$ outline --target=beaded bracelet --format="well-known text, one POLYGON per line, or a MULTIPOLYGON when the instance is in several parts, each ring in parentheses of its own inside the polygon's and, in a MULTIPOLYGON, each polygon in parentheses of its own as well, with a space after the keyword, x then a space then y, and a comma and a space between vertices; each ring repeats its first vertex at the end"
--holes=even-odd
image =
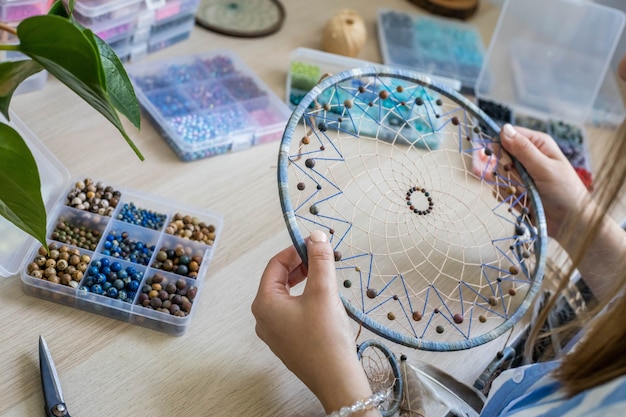
POLYGON ((384 392, 380 391, 373 394, 369 397, 363 400, 357 400, 353 405, 349 406, 344 406, 339 410, 331 413, 326 417, 347 417, 353 414, 368 410, 377 407, 385 400, 386 396, 384 392))

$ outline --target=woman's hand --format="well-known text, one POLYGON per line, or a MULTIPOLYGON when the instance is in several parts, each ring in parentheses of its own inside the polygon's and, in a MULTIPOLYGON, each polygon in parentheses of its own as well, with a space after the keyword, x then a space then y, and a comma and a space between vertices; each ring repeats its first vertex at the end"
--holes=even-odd
POLYGON ((609 216, 605 215, 600 218, 593 236, 589 234, 597 214, 597 205, 567 159, 562 153, 553 139, 547 134, 505 124, 501 132, 501 141, 506 150, 522 164, 533 179, 540 195, 544 207, 549 235, 557 240, 573 259, 579 258, 578 269, 581 275, 596 297, 601 300, 608 299, 614 296, 613 283, 623 276, 623 271, 626 266, 626 232, 609 216))
MULTIPOLYGON (((252 306, 252 311, 257 321, 256 330, 258 335, 295 375, 303 381, 322 403, 328 413, 366 398, 372 394, 367 378, 357 358, 355 336, 344 308, 338 295, 333 251, 326 235, 319 231, 313 231, 307 241, 308 269, 302 262, 294 247, 285 249, 270 260, 262 276, 258 292, 252 306), (294 296, 289 293, 291 288, 309 276, 302 295, 294 296)), ((370 414, 360 413, 365 416, 370 414)))
POLYGON ((506 123, 501 130, 501 142, 505 149, 521 163, 533 179, 541 198, 544 208, 546 217, 548 234, 561 243, 565 235, 571 235, 571 231, 562 231, 563 221, 570 216, 583 218, 586 207, 593 203, 586 188, 571 164, 562 152, 555 141, 548 134, 520 127, 514 127, 506 123))

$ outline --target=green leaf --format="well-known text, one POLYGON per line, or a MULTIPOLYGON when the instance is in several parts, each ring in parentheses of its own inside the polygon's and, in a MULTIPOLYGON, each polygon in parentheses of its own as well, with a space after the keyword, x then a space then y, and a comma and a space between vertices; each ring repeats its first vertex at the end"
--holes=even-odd
POLYGON ((66 8, 66 7, 62 0, 55 0, 55 1, 50 8, 48 12, 49 15, 55 15, 66 18, 70 18, 70 14, 66 8))
POLYGON ((140 152, 127 134, 119 118, 117 113, 106 92, 106 79, 102 76, 103 71, 99 53, 93 41, 86 37, 85 33, 65 18, 54 15, 40 15, 25 19, 17 27, 18 38, 20 39, 19 50, 37 62, 50 73, 75 92, 95 109, 103 115, 117 128, 140 159, 144 159, 140 152))
POLYGON ((101 60, 104 70, 106 79, 107 91, 112 103, 118 111, 128 118, 128 120, 139 130, 141 117, 138 101, 132 84, 128 76, 122 63, 111 47, 96 35, 95 39, 100 52, 101 60))
POLYGON ((21 229, 34 237, 46 247, 46 213, 40 190, 41 186, 38 169, 34 158, 30 150, 21 137, 15 130, 6 124, 0 123, 0 178, 0 214, 21 229))
POLYGON ((0 62, 0 111, 8 121, 9 119, 9 105, 13 94, 19 85, 30 76, 44 69, 37 63, 31 60, 19 60, 21 61, 0 62))

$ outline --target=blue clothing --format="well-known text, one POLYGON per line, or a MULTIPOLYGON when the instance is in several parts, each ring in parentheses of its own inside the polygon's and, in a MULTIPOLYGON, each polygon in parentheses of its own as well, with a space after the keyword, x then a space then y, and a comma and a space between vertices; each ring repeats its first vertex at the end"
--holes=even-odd
POLYGON ((594 417, 622 417, 626 415, 626 375, 614 379, 604 384, 581 393, 571 398, 567 398, 559 382, 551 376, 551 372, 558 366, 558 362, 537 363, 505 371, 493 382, 488 399, 480 415, 482 417, 573 417, 577 416, 594 417))

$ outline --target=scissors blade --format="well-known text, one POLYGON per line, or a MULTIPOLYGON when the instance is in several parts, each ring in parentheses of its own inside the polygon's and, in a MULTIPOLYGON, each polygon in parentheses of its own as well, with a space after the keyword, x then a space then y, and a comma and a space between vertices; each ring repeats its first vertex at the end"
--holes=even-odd
POLYGON ((46 415, 50 417, 69 417, 64 401, 59 378, 50 352, 43 336, 39 337, 39 352, 40 370, 42 383, 42 387, 45 401, 46 415))

